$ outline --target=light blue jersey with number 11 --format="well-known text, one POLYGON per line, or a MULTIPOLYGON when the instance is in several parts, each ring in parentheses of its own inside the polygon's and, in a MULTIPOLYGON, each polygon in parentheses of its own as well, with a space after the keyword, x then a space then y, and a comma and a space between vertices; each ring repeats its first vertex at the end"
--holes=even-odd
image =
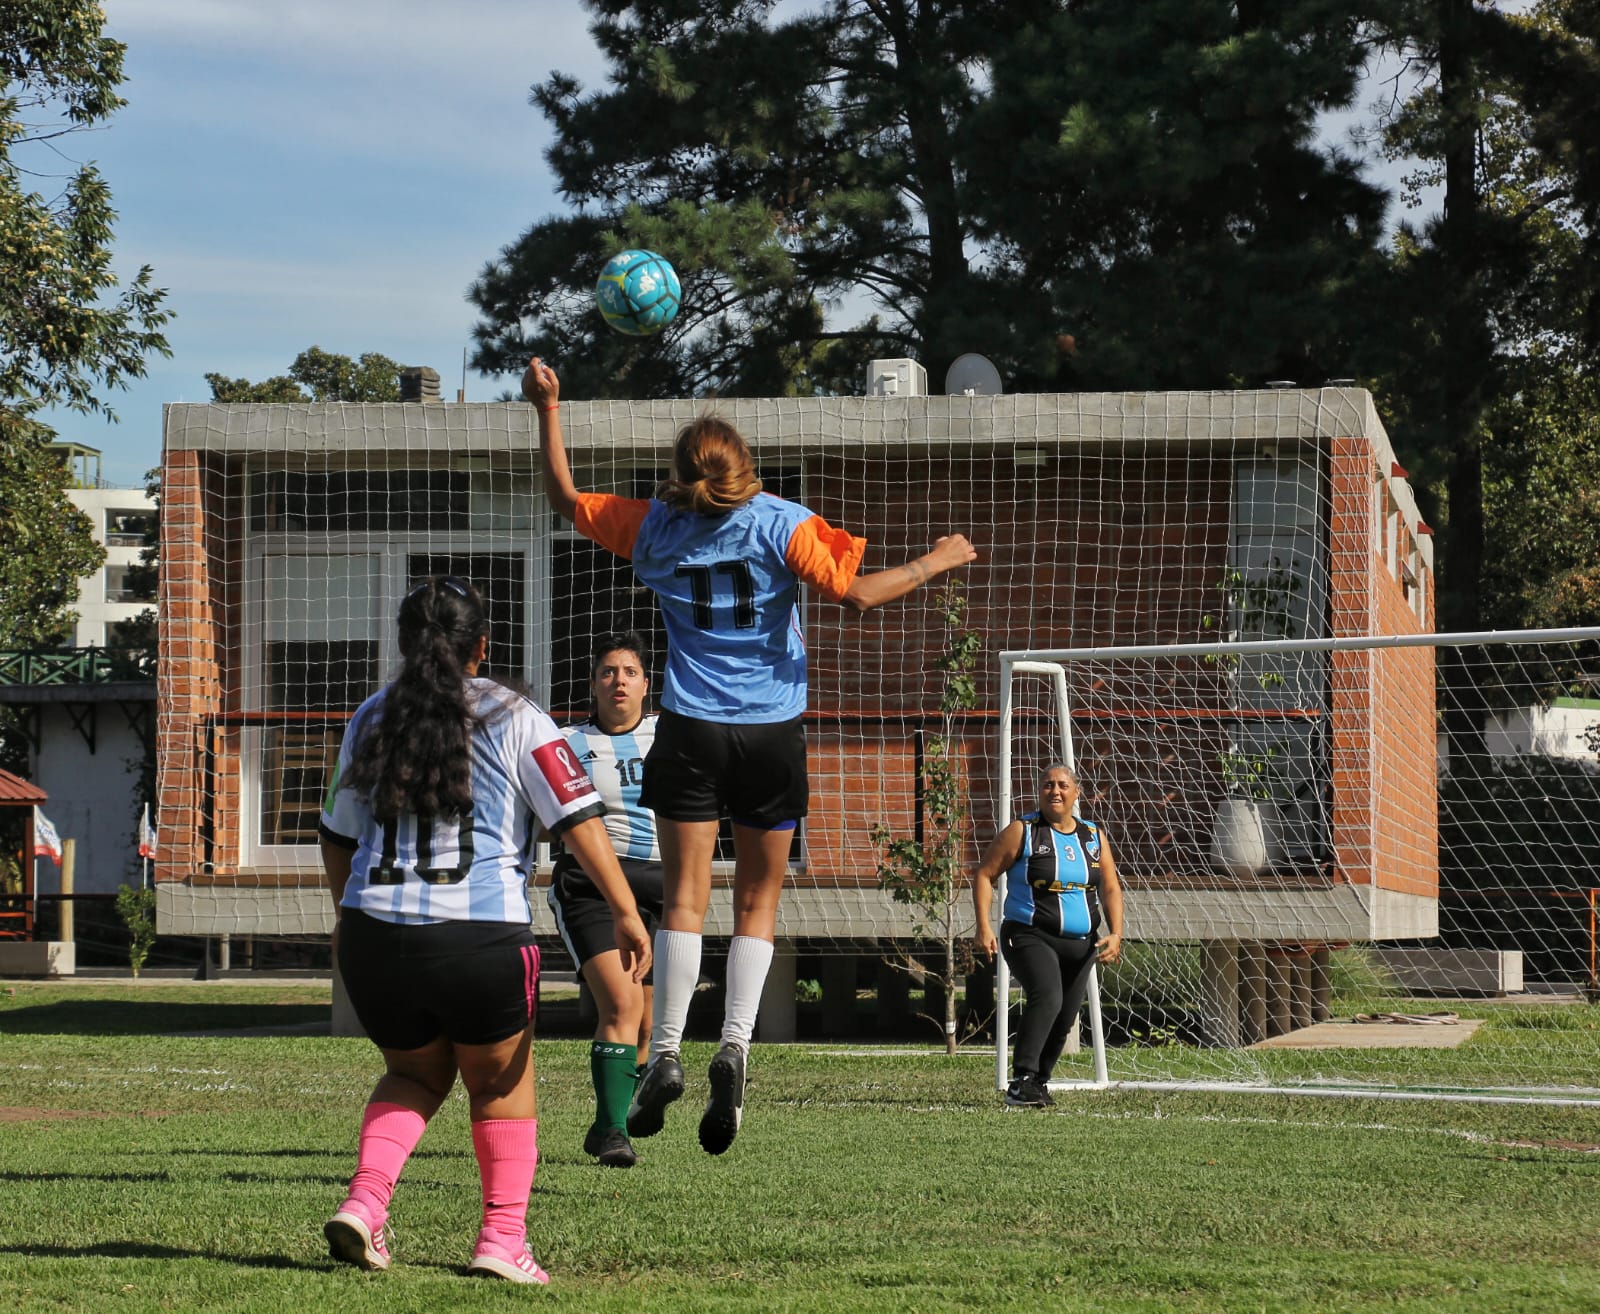
POLYGON ((676 509, 654 498, 644 501, 603 494, 580 494, 574 523, 581 533, 632 562, 639 579, 656 594, 670 642, 661 705, 676 714, 719 723, 776 724, 801 716, 807 701, 806 653, 797 610, 800 583, 808 583, 836 602, 846 595, 859 569, 867 541, 832 527, 804 506, 762 493, 721 516, 704 516, 676 509))

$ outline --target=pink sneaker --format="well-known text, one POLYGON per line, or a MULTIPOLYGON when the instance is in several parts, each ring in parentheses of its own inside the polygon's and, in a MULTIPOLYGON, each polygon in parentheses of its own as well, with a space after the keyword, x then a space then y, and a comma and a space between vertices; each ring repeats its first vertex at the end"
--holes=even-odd
POLYGON ((547 1285, 551 1277, 533 1258, 525 1242, 515 1250, 480 1234, 473 1256, 467 1267, 468 1274, 498 1278, 515 1283, 547 1285))
POLYGON ((323 1227, 332 1258, 369 1271, 387 1270, 391 1263, 383 1226, 373 1227, 358 1205, 348 1199, 323 1227))

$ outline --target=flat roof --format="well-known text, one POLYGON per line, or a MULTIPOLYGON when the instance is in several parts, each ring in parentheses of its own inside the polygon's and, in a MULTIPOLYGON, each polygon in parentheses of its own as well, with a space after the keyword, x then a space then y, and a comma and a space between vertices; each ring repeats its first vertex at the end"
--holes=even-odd
MULTIPOLYGON (((1356 386, 1251 390, 948 396, 751 398, 562 402, 563 437, 570 453, 663 452, 681 424, 713 408, 735 425, 756 450, 779 442, 790 450, 903 449, 1011 450, 1026 446, 1148 444, 1181 447, 1362 438, 1372 445, 1376 480, 1387 484, 1414 537, 1422 519, 1406 480, 1396 476, 1393 450, 1369 392, 1356 386)), ((375 453, 468 461, 509 460, 512 468, 537 466, 537 419, 533 406, 522 402, 406 403, 167 404, 164 409, 164 451, 216 452, 236 456, 295 454, 333 458, 375 453)), ((1432 544, 1424 539, 1418 544, 1431 568, 1432 544)))

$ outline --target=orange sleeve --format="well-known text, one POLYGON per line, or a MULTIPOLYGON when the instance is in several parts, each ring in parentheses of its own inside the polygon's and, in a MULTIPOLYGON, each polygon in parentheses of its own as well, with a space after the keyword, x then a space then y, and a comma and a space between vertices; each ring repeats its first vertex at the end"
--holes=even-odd
POLYGON ((581 493, 578 497, 574 523, 578 532, 624 559, 631 560, 633 547, 650 505, 647 501, 625 498, 611 494, 581 493))
POLYGON ((814 515, 797 526, 790 538, 785 554, 786 563, 800 579, 820 589, 831 601, 838 602, 844 598, 859 571, 868 540, 831 526, 820 517, 814 515))

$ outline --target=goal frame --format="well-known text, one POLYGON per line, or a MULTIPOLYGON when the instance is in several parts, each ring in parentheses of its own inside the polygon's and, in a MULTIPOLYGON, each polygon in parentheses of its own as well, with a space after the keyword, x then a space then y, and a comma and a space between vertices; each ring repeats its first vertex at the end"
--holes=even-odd
MULTIPOLYGON (((1001 829, 1014 819, 1012 801, 1014 687, 1017 676, 1046 677, 1052 686, 1060 761, 1076 771, 1067 667, 1074 662, 1326 653, 1427 647, 1435 650, 1478 646, 1600 642, 1600 627, 1571 627, 1549 630, 1516 630, 1182 643, 1178 644, 1006 650, 997 656, 1000 672, 997 756, 999 765, 995 814, 1001 829)), ((1234 1090, 1284 1094, 1360 1096, 1406 1099, 1436 1099, 1480 1103, 1524 1103, 1597 1107, 1600 1101, 1583 1095, 1424 1091, 1339 1087, 1255 1085, 1250 1083, 1170 1082, 1116 1079, 1109 1076, 1098 967, 1091 967, 1087 996, 1094 1066, 1091 1080, 1051 1080, 1051 1090, 1158 1089, 1234 1090)), ((1009 999, 1010 973, 1002 954, 996 964, 995 1082, 998 1091, 1008 1085, 1010 1037, 1009 999)), ((1006 872, 998 881, 1000 906, 1005 906, 1006 872)))

